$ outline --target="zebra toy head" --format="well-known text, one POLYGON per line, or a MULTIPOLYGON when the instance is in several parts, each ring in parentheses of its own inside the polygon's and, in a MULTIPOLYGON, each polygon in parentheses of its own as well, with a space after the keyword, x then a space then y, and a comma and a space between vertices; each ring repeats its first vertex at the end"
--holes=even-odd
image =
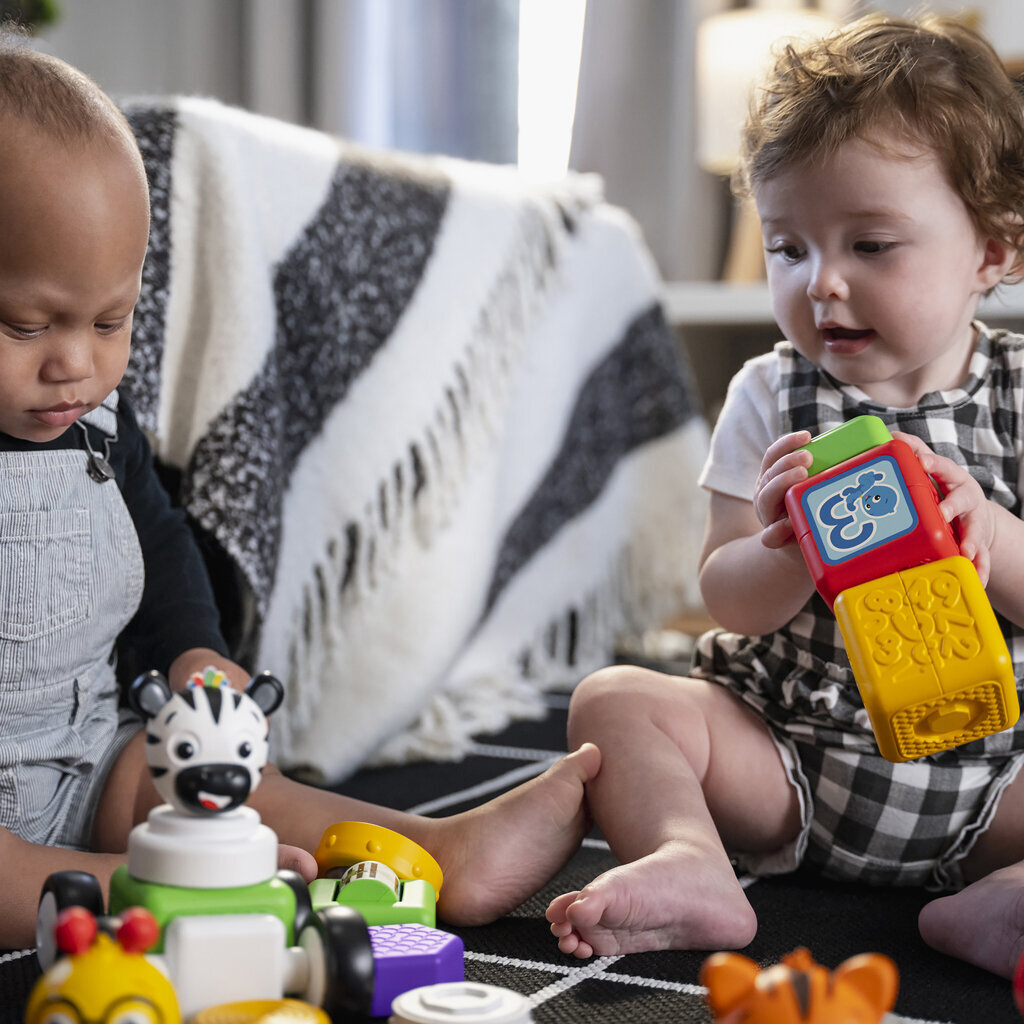
POLYGON ((241 806, 257 786, 268 757, 268 716, 283 701, 283 685, 267 672, 253 678, 244 692, 232 689, 223 674, 209 667, 204 673, 193 676, 185 689, 174 694, 162 674, 153 671, 138 677, 129 689, 129 705, 147 719, 146 755, 154 785, 162 798, 182 814, 201 816, 220 814, 241 806))

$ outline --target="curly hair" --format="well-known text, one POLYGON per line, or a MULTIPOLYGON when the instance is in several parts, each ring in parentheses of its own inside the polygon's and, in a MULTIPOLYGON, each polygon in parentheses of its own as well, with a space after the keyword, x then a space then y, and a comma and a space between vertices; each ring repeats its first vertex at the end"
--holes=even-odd
POLYGON ((936 153, 983 236, 1001 239, 1014 247, 1024 262, 1024 240, 1020 228, 1024 212, 1024 98, 990 44, 981 35, 952 19, 930 15, 915 21, 872 15, 840 28, 820 40, 786 45, 776 55, 774 66, 755 94, 742 136, 740 165, 732 184, 740 195, 751 195, 762 182, 805 160, 828 157, 852 137, 884 143, 886 136, 924 146, 936 153))

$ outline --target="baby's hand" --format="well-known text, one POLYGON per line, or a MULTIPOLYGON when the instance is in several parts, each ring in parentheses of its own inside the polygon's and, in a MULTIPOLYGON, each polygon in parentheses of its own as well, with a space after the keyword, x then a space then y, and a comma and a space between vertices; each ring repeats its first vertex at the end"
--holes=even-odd
POLYGON ((991 504, 985 496, 979 484, 963 466, 932 451, 925 442, 916 436, 900 432, 893 432, 893 437, 904 441, 913 449, 926 473, 936 481, 943 495, 939 508, 947 522, 957 521, 961 553, 973 562, 984 587, 988 582, 991 566, 990 550, 995 534, 995 519, 991 504))
POLYGON ((308 884, 317 877, 318 870, 316 861, 312 854, 302 848, 279 843, 278 850, 278 868, 292 870, 298 872, 308 884))
POLYGON ((764 529, 761 535, 762 544, 769 548, 780 548, 791 542, 795 534, 785 508, 785 496, 789 488, 807 478, 812 459, 810 452, 798 450, 812 439, 809 431, 799 431, 785 435, 773 443, 765 453, 755 488, 754 501, 755 511, 764 529))

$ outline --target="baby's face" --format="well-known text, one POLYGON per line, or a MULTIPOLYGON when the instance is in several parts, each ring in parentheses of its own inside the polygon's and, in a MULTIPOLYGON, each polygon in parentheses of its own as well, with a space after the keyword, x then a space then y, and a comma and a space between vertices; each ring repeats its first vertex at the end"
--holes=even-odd
POLYGON ((120 382, 128 361, 134 307, 138 297, 148 237, 148 201, 138 166, 122 141, 86 143, 69 148, 16 125, 5 136, 5 154, 0 157, 0 432, 39 443, 57 438, 81 416, 97 406, 120 382))
POLYGON ((757 187, 755 197, 762 224, 769 284, 777 323, 797 350, 844 383, 856 385, 875 401, 898 408, 914 405, 926 392, 954 388, 963 381, 975 338, 971 322, 981 295, 1000 281, 1006 269, 1006 247, 981 237, 967 208, 932 150, 890 138, 882 147, 854 138, 827 159, 793 166, 757 187))

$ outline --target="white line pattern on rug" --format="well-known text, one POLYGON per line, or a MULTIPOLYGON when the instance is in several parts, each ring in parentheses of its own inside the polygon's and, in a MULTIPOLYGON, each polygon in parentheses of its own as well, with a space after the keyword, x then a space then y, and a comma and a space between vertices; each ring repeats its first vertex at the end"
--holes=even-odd
POLYGON ((887 1013, 882 1019, 882 1024, 955 1024, 950 1020, 942 1021, 927 1019, 905 1017, 891 1013, 887 1013))
POLYGON ((609 967, 623 959, 623 955, 600 957, 581 966, 567 965, 466 951, 466 959, 562 975, 560 979, 551 983, 530 996, 532 1005, 538 1006, 584 981, 594 979, 677 992, 689 995, 704 996, 705 990, 702 986, 608 971, 609 967))
POLYGON ((621 959, 621 955, 612 957, 601 957, 589 962, 585 966, 573 968, 562 978, 548 985, 529 996, 531 1004, 535 1007, 540 1005, 583 982, 597 977, 602 978, 607 967, 621 959))
MULTIPOLYGON (((529 996, 531 1005, 535 1007, 547 1002, 584 981, 595 980, 675 992, 703 998, 707 991, 702 985, 652 978, 607 970, 614 964, 623 959, 622 955, 597 958, 583 966, 576 966, 470 951, 466 951, 465 959, 515 968, 560 975, 563 976, 529 996)), ((953 1022, 910 1017, 889 1013, 884 1016, 881 1024, 953 1024, 953 1022)))
POLYGON ((532 762, 460 791, 407 808, 407 812, 413 814, 428 814, 462 802, 486 796, 496 791, 511 787, 541 773, 558 759, 559 755, 544 761, 532 762))
POLYGON ((27 956, 34 955, 36 951, 35 947, 7 952, 0 956, 0 964, 12 962, 19 960, 27 956))
POLYGON ((468 753, 472 755, 527 761, 550 761, 565 756, 566 750, 556 751, 533 748, 500 745, 474 741, 469 745, 468 753))

